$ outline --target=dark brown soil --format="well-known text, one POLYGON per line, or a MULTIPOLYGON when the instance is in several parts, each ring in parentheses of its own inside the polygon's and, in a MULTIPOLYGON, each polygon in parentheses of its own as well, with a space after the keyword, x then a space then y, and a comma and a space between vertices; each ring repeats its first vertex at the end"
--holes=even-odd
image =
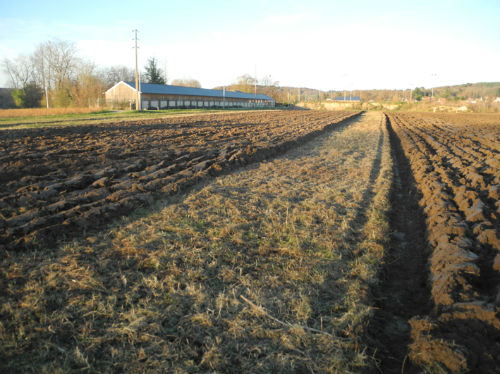
POLYGON ((426 238, 425 219, 419 204, 419 194, 415 187, 415 183, 409 163, 404 154, 399 140, 388 122, 394 169, 394 184, 391 193, 392 208, 390 217, 391 233, 390 245, 385 257, 383 268, 380 275, 380 283, 372 292, 374 297, 376 312, 370 326, 369 333, 374 354, 380 362, 380 371, 384 373, 412 373, 421 371, 408 359, 409 347, 411 341, 409 320, 416 315, 424 315, 429 313, 431 306, 430 291, 427 283, 428 275, 427 263, 428 247, 426 238))
POLYGON ((216 116, 195 116, 108 124, 20 130, 5 130, 0 132, 0 249, 20 249, 49 243, 101 227, 141 206, 148 206, 160 194, 172 194, 183 190, 209 175, 213 175, 278 154, 297 144, 358 113, 350 112, 287 111, 228 114, 216 116))
MULTIPOLYGON (((429 115, 423 116, 416 114, 389 114, 390 123, 401 144, 414 178, 414 183, 421 195, 419 205, 423 208, 429 249, 428 280, 433 308, 428 315, 422 315, 424 310, 416 310, 416 315, 410 319, 411 341, 408 358, 412 363, 430 371, 500 373, 500 273, 496 262, 500 256, 499 233, 500 204, 496 198, 499 185, 500 151, 493 146, 500 139, 498 127, 488 125, 456 124, 429 115)), ((404 288, 418 292, 417 283, 404 285, 404 288)))

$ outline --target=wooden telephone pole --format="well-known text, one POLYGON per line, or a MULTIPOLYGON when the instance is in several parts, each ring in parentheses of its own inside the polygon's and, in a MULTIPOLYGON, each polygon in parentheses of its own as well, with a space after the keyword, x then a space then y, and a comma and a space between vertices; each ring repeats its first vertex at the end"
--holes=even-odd
POLYGON ((137 34, 138 30, 134 28, 133 32, 135 33, 135 47, 134 45, 135 51, 135 86, 137 94, 136 101, 136 110, 141 110, 141 101, 140 88, 140 84, 138 68, 138 55, 137 34))
POLYGON ((254 88, 254 106, 257 107, 256 95, 257 89, 257 66, 255 63, 255 71, 254 88))

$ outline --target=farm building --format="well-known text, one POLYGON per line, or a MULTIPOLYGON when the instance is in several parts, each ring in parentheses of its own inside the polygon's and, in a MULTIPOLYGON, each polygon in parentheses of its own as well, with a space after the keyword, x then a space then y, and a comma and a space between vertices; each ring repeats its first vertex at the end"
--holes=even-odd
MULTIPOLYGON (((267 95, 238 92, 223 90, 218 90, 188 87, 168 85, 140 83, 141 109, 191 108, 226 107, 252 108, 255 107, 275 107, 275 101, 267 95)), ((107 90, 105 94, 107 103, 111 105, 121 105, 126 104, 131 106, 135 106, 137 94, 135 87, 135 82, 127 82, 121 81, 114 86, 107 90)))

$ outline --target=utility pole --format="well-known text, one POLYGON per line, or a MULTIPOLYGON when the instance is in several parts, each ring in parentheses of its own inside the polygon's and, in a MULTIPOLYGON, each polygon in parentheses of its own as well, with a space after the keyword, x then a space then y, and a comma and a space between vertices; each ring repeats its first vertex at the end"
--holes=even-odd
POLYGON ((135 47, 134 45, 135 51, 135 86, 137 94, 136 101, 136 110, 141 110, 141 105, 140 84, 139 80, 138 63, 138 55, 137 34, 138 30, 134 28, 133 32, 135 33, 135 47))
POLYGON ((48 90, 46 78, 45 78, 44 82, 44 86, 46 99, 46 108, 49 109, 49 101, 48 90))
POLYGON ((345 104, 346 98, 347 78, 348 74, 346 73, 345 72, 342 76, 343 80, 344 90, 343 89, 344 97, 343 103, 344 102, 345 104))
POLYGON ((167 61, 165 58, 164 65, 164 79, 166 85, 167 83, 167 61))
MULTIPOLYGON (((433 87, 435 83, 434 80, 433 78, 431 84, 432 84, 431 91, 431 101, 433 101, 433 91, 434 87, 433 87)), ((431 73, 431 78, 437 77, 436 76, 436 75, 434 72, 432 75, 431 73)))
POLYGON ((45 70, 44 66, 45 66, 44 62, 45 58, 45 55, 42 51, 42 57, 41 61, 42 65, 42 72, 44 83, 44 87, 46 99, 46 108, 49 109, 49 100, 47 83, 47 79, 45 70))
POLYGON ((223 106, 224 110, 226 106, 225 103, 225 86, 223 86, 223 106))
POLYGON ((257 105, 256 99, 257 83, 257 68, 255 63, 255 71, 254 88, 254 94, 255 108, 257 105))

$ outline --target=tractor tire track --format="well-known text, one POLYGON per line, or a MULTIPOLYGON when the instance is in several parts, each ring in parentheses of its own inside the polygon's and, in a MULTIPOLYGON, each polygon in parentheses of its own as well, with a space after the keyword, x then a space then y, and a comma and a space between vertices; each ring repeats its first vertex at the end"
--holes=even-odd
POLYGON ((379 370, 383 373, 413 373, 419 370, 407 360, 409 348, 411 341, 409 320, 416 315, 427 314, 431 308, 429 288, 427 282, 427 268, 428 246, 426 239, 425 222, 422 210, 418 203, 419 196, 408 160, 405 155, 398 137, 387 120, 387 124, 392 152, 394 180, 391 195, 390 230, 391 234, 388 247, 383 260, 383 265, 379 276, 380 282, 372 291, 374 299, 375 315, 370 325, 369 334, 372 340, 372 348, 376 357, 380 363, 379 370))

